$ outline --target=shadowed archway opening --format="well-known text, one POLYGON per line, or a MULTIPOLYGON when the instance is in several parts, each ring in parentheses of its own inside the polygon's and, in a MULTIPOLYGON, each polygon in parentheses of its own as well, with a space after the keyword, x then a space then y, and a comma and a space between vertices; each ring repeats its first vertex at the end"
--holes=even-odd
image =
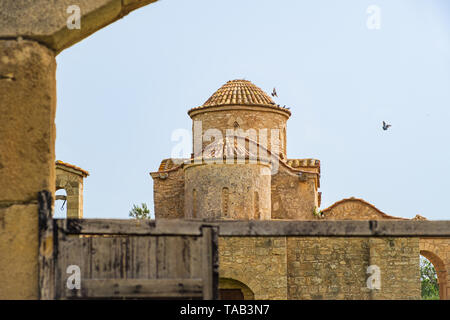
POLYGON ((443 300, 447 299, 446 292, 447 294, 447 281, 448 277, 446 268, 441 258, 440 258, 434 253, 430 251, 424 250, 420 250, 421 257, 420 261, 421 267, 422 299, 438 299, 443 300), (439 291, 436 295, 432 291, 433 289, 433 285, 437 286, 439 291), (433 271, 435 271, 435 276, 438 284, 433 283, 433 271), (434 270, 430 269, 434 267, 434 270))
POLYGON ((229 278, 219 278, 219 300, 254 300, 254 294, 252 290, 248 286, 241 282, 237 280, 229 278))

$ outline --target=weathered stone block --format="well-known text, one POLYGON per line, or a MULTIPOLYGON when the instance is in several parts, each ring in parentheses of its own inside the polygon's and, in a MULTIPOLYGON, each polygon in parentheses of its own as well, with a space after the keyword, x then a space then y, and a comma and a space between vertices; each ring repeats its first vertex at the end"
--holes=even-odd
POLYGON ((32 205, 14 205, 7 207, 0 208, 0 299, 38 299, 38 205, 30 204, 32 205))
POLYGON ((26 202, 36 200, 38 191, 43 190, 53 191, 55 184, 55 163, 54 159, 55 127, 54 121, 56 108, 56 82, 55 77, 56 65, 54 53, 45 47, 33 41, 24 41, 6 40, 0 42, 0 170, 0 202, 26 202), (5 79, 4 74, 12 74, 11 80, 5 79))

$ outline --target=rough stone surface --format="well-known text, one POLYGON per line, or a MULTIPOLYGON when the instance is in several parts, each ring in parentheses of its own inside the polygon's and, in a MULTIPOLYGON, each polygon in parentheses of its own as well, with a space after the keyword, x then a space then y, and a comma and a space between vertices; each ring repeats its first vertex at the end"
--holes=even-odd
POLYGON ((38 205, 30 204, 32 205, 13 205, 6 208, 0 208, 0 299, 38 299, 38 205))
POLYGON ((185 186, 184 179, 184 170, 176 170, 164 174, 152 173, 154 184, 154 205, 155 217, 158 219, 169 219, 184 218, 184 190, 185 186), (161 175, 164 178, 160 178, 161 175))
POLYGON ((321 238, 317 237, 297 238, 288 238, 287 246, 288 256, 288 290, 290 299, 369 299, 369 291, 366 286, 366 270, 369 264, 369 251, 368 238, 321 238))
MULTIPOLYGON (((202 135, 209 129, 217 129, 221 131, 223 138, 227 133, 227 129, 231 130, 240 129, 247 133, 249 129, 255 129, 256 139, 252 139, 271 150, 275 151, 271 143, 272 139, 278 143, 278 150, 277 154, 281 153, 286 160, 286 124, 288 117, 286 114, 262 107, 250 106, 230 106, 228 107, 216 107, 205 110, 197 111, 191 114, 192 120, 201 122, 202 126, 202 135), (267 129, 267 138, 260 137, 261 129, 267 129), (278 136, 271 137, 271 129, 277 129, 278 136), (239 127, 235 127, 236 123, 239 127)), ((202 147, 204 147, 211 143, 211 141, 204 141, 202 147)))
POLYGON ((270 219, 270 202, 271 198, 270 189, 270 170, 268 166, 261 164, 206 164, 202 165, 193 165, 185 168, 185 218, 192 218, 237 219, 247 220, 248 219, 263 220, 270 219))
POLYGON ((148 4, 157 0, 78 0, 75 2, 71 0, 54 0, 51 4, 46 0, 2 0, 0 3, 0 38, 15 38, 19 36, 24 38, 36 40, 47 45, 50 48, 58 52, 70 46, 88 36, 98 30, 122 17, 131 11, 148 4), (68 29, 67 22, 73 13, 66 10, 72 5, 76 5, 80 7, 81 20, 80 29, 68 29))
POLYGON ((255 299, 287 299, 286 252, 286 238, 282 237, 248 237, 244 238, 230 237, 219 237, 219 277, 236 280, 246 285, 252 292, 255 299))
POLYGON ((315 219, 314 211, 318 206, 318 191, 317 180, 314 178, 310 178, 305 181, 301 181, 298 176, 293 175, 287 168, 280 166, 278 173, 272 176, 271 191, 271 203, 272 207, 271 212, 272 219, 285 219, 308 220, 315 219))
POLYGON ((419 248, 419 238, 370 238, 370 264, 379 266, 381 273, 381 289, 372 291, 372 299, 403 299, 421 299, 420 265, 419 261, 420 257, 419 248))
POLYGON ((252 291, 255 299, 416 299, 420 299, 419 238, 384 238, 314 237, 219 237, 220 266, 219 277, 236 280, 244 284, 252 291), (366 272, 369 265, 377 265, 380 269, 381 289, 371 289, 367 288, 367 280, 370 275, 366 272))
POLYGON ((37 298, 37 281, 38 213, 37 202, 38 192, 42 190, 54 191, 55 187, 55 167, 54 162, 56 90, 55 70, 56 66, 54 53, 44 46, 32 41, 2 40, 0 46, 0 191, 0 298, 17 299, 30 299, 37 298))
POLYGON ((8 40, 0 42, 0 170, 0 204, 20 201, 24 202, 37 200, 37 192, 44 190, 54 190, 55 182, 54 148, 55 142, 55 126, 54 121, 56 109, 56 82, 55 77, 56 65, 54 53, 45 47, 31 41, 23 41, 8 40))

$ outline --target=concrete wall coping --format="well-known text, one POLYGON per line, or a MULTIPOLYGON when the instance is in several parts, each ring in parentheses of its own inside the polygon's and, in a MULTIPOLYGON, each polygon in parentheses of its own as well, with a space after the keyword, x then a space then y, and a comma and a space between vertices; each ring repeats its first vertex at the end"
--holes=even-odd
POLYGON ((213 223, 219 227, 219 236, 329 236, 358 237, 450 237, 450 220, 440 221, 397 221, 377 220, 357 221, 353 220, 329 221, 272 221, 224 221, 213 223))
POLYGON ((417 237, 450 238, 450 220, 436 221, 390 221, 384 220, 352 221, 290 221, 286 220, 254 221, 224 221, 193 219, 189 220, 181 219, 136 220, 132 219, 55 219, 60 227, 66 229, 68 233, 85 234, 150 234, 162 232, 166 234, 201 234, 201 228, 209 226, 219 227, 219 236, 270 236, 274 237, 279 236, 312 236, 335 237, 417 237))

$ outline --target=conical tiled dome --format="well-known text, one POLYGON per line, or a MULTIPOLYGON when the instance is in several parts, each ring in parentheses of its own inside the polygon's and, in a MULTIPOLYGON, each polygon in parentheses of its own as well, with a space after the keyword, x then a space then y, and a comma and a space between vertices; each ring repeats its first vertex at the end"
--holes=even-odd
POLYGON ((230 80, 220 88, 201 106, 190 109, 188 113, 192 111, 210 107, 227 106, 237 105, 244 106, 258 106, 274 108, 284 111, 290 115, 291 113, 287 108, 281 107, 274 102, 269 95, 251 82, 247 80, 239 80, 230 80))
POLYGON ((248 80, 233 80, 229 81, 214 93, 201 107, 229 105, 259 105, 274 106, 275 104, 273 100, 263 91, 248 80))

